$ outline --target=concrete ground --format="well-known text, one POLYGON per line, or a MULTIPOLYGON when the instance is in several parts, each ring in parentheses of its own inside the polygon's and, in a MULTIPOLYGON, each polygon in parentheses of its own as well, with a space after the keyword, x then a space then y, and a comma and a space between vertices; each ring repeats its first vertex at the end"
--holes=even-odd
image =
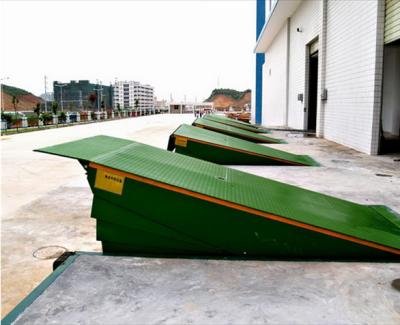
POLYGON ((11 324, 83 324, 252 324, 400 324, 400 294, 387 284, 398 275, 399 267, 396 263, 381 264, 377 263, 350 263, 214 260, 146 258, 111 256, 81 255, 11 324))
MULTIPOLYGON (((33 149, 95 135, 102 134, 131 139, 166 149, 169 134, 182 123, 191 123, 193 115, 156 115, 69 127, 1 137, 2 153, 2 237, 1 241, 2 263, 2 316, 6 314, 52 271, 53 258, 65 248, 72 251, 101 251, 100 245, 95 239, 95 221, 90 218, 92 194, 87 184, 84 171, 77 161, 33 152, 33 149)), ((309 155, 322 164, 322 167, 293 167, 239 166, 233 167, 249 172, 365 204, 385 204, 400 214, 400 155, 382 156, 372 157, 322 139, 304 138, 298 133, 278 131, 272 135, 285 139, 289 144, 272 146, 296 153, 309 155)))

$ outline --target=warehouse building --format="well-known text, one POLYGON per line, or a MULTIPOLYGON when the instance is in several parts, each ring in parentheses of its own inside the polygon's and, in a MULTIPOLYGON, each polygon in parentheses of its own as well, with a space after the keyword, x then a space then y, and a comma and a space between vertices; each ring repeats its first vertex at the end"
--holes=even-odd
POLYGON ((257 0, 256 87, 252 116, 256 117, 255 122, 268 126, 275 126, 314 131, 319 136, 369 154, 383 153, 400 147, 400 0, 352 1, 340 1, 322 0, 318 1, 296 0, 257 0))
POLYGON ((154 87, 149 85, 145 85, 135 81, 116 81, 114 85, 114 107, 127 108, 135 109, 140 112, 147 112, 145 113, 153 112, 155 108, 154 87))

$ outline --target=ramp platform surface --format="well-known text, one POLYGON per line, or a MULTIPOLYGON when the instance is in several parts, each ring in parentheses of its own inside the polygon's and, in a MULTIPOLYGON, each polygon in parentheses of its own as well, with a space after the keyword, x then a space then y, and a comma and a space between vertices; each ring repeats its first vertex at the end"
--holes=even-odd
POLYGON ((311 157, 304 155, 297 155, 230 136, 202 128, 189 125, 183 124, 170 136, 168 150, 183 154, 197 158, 220 164, 233 165, 282 165, 305 166, 319 166, 311 157))
POLYGON ((84 253, 78 253, 70 257, 47 278, 2 321, 3 325, 39 324, 247 324, 398 324, 400 315, 396 309, 399 293, 389 285, 400 272, 400 263, 347 263, 260 261, 128 257, 84 253))
POLYGON ((230 118, 222 115, 211 114, 207 114, 203 116, 205 117, 203 118, 216 122, 232 126, 243 129, 249 131, 259 133, 271 133, 268 129, 248 123, 230 118))
POLYGON ((257 143, 286 143, 285 141, 260 134, 250 131, 217 122, 203 118, 197 118, 193 123, 193 125, 198 127, 208 129, 217 132, 225 134, 238 138, 257 143))
POLYGON ((43 152, 79 159, 87 171, 88 180, 94 194, 92 217, 97 219, 97 238, 102 241, 104 251, 113 252, 232 256, 244 256, 250 258, 281 257, 296 258, 396 258, 400 257, 400 216, 384 206, 368 206, 354 203, 228 168, 223 166, 131 141, 104 136, 97 136, 37 150, 43 152), (114 146, 115 150, 104 153, 104 149, 114 146))

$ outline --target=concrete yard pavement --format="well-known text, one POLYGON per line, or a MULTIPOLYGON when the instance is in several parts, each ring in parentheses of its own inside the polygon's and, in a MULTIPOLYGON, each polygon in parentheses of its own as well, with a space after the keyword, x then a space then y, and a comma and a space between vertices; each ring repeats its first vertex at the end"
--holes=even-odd
MULTIPOLYGON (((75 160, 35 153, 33 149, 101 134, 130 139, 156 146, 166 148, 169 135, 182 123, 191 123, 194 115, 156 115, 143 117, 103 122, 15 135, 2 137, 2 309, 3 316, 9 311, 52 271, 52 263, 55 258, 39 259, 32 256, 37 249, 49 246, 60 246, 72 251, 100 251, 101 248, 95 237, 95 222, 90 216, 92 194, 87 184, 85 174, 81 166, 75 160)), ((299 154, 307 154, 323 165, 319 167, 236 166, 235 168, 364 204, 385 204, 400 214, 400 155, 382 156, 369 156, 322 139, 302 137, 300 133, 284 131, 275 131, 273 136, 285 139, 288 144, 270 146, 299 154)), ((51 257, 52 252, 57 251, 57 247, 38 252, 40 258, 51 257)))
POLYGON ((30 324, 185 324, 399 324, 399 293, 386 284, 398 274, 397 263, 387 263, 384 268, 381 263, 357 263, 224 260, 148 258, 80 254, 68 261, 70 266, 28 307, 18 317, 12 325, 30 324))

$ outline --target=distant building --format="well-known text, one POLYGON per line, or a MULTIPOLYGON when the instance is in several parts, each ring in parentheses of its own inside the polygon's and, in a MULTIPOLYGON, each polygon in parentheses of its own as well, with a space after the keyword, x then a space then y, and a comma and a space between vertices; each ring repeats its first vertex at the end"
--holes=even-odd
POLYGON ((148 85, 144 85, 138 82, 134 81, 116 81, 113 87, 113 104, 114 108, 120 107, 121 109, 124 108, 136 109, 141 112, 150 112, 154 111, 155 107, 154 92, 154 87, 148 85))
POLYGON ((205 112, 210 112, 214 110, 214 106, 213 102, 203 102, 199 103, 187 102, 170 102, 168 105, 169 109, 169 113, 174 114, 191 113, 200 112, 204 113, 205 112))
POLYGON ((168 104, 166 100, 157 100, 155 97, 155 107, 156 113, 163 112, 169 112, 169 108, 168 104))
POLYGON ((68 83, 62 83, 55 80, 53 84, 54 100, 59 103, 59 109, 63 108, 65 110, 73 111, 90 109, 95 110, 99 109, 102 110, 112 108, 112 98, 113 92, 111 86, 106 86, 99 84, 90 83, 89 80, 81 80, 77 81, 71 81, 68 83), (62 92, 62 98, 60 97, 62 92))

